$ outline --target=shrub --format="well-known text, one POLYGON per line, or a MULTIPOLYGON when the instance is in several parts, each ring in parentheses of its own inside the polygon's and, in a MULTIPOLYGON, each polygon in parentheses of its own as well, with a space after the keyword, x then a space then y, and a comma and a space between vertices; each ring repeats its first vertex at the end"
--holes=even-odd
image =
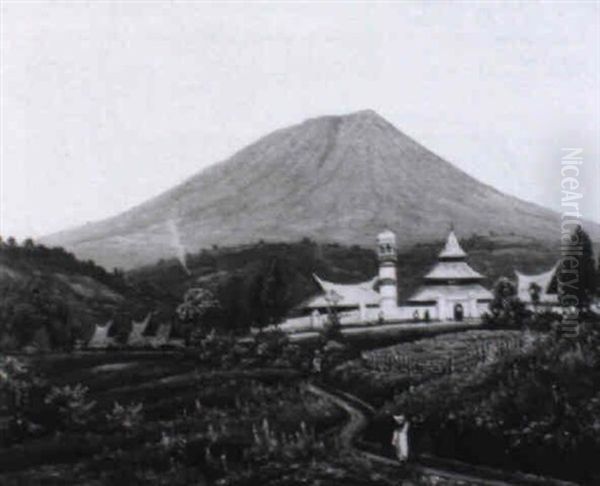
POLYGON ((88 388, 79 383, 74 386, 66 385, 62 387, 54 386, 46 396, 43 402, 56 411, 57 421, 58 428, 69 429, 80 428, 86 424, 90 418, 90 414, 96 403, 87 399, 88 388))
POLYGON ((112 411, 106 414, 107 422, 113 427, 123 430, 127 433, 130 433, 142 423, 143 419, 143 403, 134 403, 127 405, 122 405, 115 401, 112 411))
POLYGON ((0 422, 0 443, 8 444, 13 442, 22 440, 26 437, 39 434, 42 430, 39 413, 40 406, 45 390, 45 382, 34 372, 32 368, 22 360, 12 357, 0 357, 0 415, 7 416, 3 430, 0 422))

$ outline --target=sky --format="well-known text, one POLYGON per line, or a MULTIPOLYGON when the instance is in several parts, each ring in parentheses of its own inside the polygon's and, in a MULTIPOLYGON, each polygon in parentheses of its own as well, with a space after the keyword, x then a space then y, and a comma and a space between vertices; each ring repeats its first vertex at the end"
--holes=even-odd
POLYGON ((156 195, 276 129, 316 116, 372 109, 419 142, 478 179, 508 193, 560 211, 561 207, 561 159, 564 148, 583 148, 583 162, 578 179, 583 217, 600 221, 600 2, 439 2, 435 3, 313 2, 225 3, 144 1, 2 2, 1 6, 0 235, 22 237, 36 237, 117 214, 156 195))

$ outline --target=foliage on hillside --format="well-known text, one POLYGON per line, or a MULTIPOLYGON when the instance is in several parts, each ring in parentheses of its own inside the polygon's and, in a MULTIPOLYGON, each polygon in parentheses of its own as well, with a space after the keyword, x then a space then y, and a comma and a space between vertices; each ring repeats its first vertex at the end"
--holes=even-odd
POLYGON ((67 274, 73 274, 90 277, 112 288, 124 288, 125 284, 122 271, 115 269, 111 273, 91 260, 83 261, 76 258, 74 254, 67 251, 61 247, 47 247, 41 244, 37 244, 31 239, 26 239, 20 244, 13 238, 9 237, 5 243, 0 237, 0 263, 9 264, 11 268, 18 270, 28 270, 33 267, 40 271, 55 271, 67 274))
POLYGON ((48 248, 42 245, 37 245, 29 238, 20 245, 10 237, 6 242, 0 241, 0 349, 22 349, 28 347, 42 350, 71 348, 77 339, 88 339, 95 325, 125 314, 138 316, 149 306, 154 304, 145 299, 143 293, 126 283, 124 274, 117 270, 110 273, 90 261, 82 262, 61 248, 48 248))
POLYGON ((471 462, 524 470, 561 477, 593 482, 600 480, 600 469, 597 462, 600 449, 600 329, 597 323, 586 323, 576 338, 557 339, 548 335, 532 342, 527 350, 513 353, 491 364, 474 367, 471 372, 443 376, 416 387, 398 396, 388 406, 388 410, 408 414, 416 425, 415 437, 419 438, 418 448, 443 456, 448 456, 471 462))

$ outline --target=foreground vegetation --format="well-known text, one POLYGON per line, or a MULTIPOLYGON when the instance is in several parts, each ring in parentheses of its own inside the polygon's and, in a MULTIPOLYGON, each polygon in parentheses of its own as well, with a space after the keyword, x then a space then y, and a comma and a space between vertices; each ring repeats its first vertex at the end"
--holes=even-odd
MULTIPOLYGON (((254 355, 255 365, 246 360, 243 367, 233 362, 216 367, 213 357, 181 353, 175 354, 110 352, 67 355, 23 360, 4 358, 1 364, 3 396, 10 398, 5 404, 0 462, 7 466, 2 481, 28 482, 59 475, 62 483, 135 484, 186 484, 190 482, 222 480, 223 484, 242 484, 254 474, 277 475, 283 464, 325 460, 329 455, 332 437, 326 435, 343 420, 343 413, 324 400, 304 392, 300 374, 289 366, 259 367, 261 357, 250 351, 246 356, 254 355)), ((263 343, 255 348, 257 354, 269 354, 270 343, 263 343)), ((278 360, 273 354, 268 363, 272 365, 278 360)))
POLYGON ((596 484, 600 473, 594 459, 600 451, 598 439, 600 408, 600 341, 598 324, 589 322, 576 339, 561 338, 552 333, 493 330, 465 331, 363 352, 361 358, 347 345, 325 340, 307 347, 289 343, 284 336, 269 335, 242 341, 214 335, 205 339, 195 351, 148 352, 117 351, 3 359, 2 364, 2 397, 11 397, 2 412, 4 429, 0 460, 9 466, 0 479, 8 484, 60 477, 63 484, 187 484, 200 481, 230 485, 270 484, 274 485, 311 484, 320 479, 326 484, 395 484, 399 471, 382 472, 338 446, 337 431, 346 418, 340 409, 304 390, 304 382, 314 370, 314 356, 320 356, 322 370, 319 379, 348 389, 374 404, 378 410, 361 443, 370 451, 390 456, 391 414, 407 414, 412 424, 412 451, 510 470, 520 470, 596 484), (437 366, 437 361, 468 355, 451 366, 437 366), (388 390, 378 396, 375 390, 388 390))
POLYGON ((582 324, 581 333, 575 338, 557 338, 550 334, 540 335, 528 341, 527 346, 500 356, 495 360, 455 373, 443 375, 412 387, 397 395, 381 408, 381 417, 400 412, 408 415, 415 425, 414 436, 416 450, 473 463, 531 472, 596 484, 600 481, 600 469, 597 460, 600 455, 600 327, 598 321, 582 324))
MULTIPOLYGON (((345 414, 329 401, 307 392, 306 383, 313 381, 343 389, 369 402, 377 410, 359 444, 374 453, 392 456, 390 441, 394 414, 405 414, 410 420, 413 453, 564 478, 591 485, 600 482, 600 469, 595 459, 600 455, 600 324, 582 305, 580 334, 569 338, 561 334, 561 315, 532 313, 520 301, 510 280, 498 279, 485 328, 433 336, 419 332, 404 335, 398 344, 372 336, 342 335, 334 314, 323 332, 313 340, 295 344, 278 332, 248 336, 247 329, 269 324, 314 291, 311 275, 315 270, 328 279, 362 280, 373 274, 377 261, 370 250, 304 242, 296 244, 261 244, 251 247, 204 252, 187 258, 188 272, 177 262, 166 262, 126 275, 107 272, 64 252, 33 245, 3 244, 0 253, 0 345, 27 353, 0 359, 0 483, 13 484, 49 482, 60 484, 164 484, 277 485, 308 484, 351 485, 392 485, 412 475, 409 470, 377 468, 339 444, 337 437, 345 414), (158 309, 158 318, 170 320, 189 347, 158 351, 117 348, 100 352, 72 351, 76 340, 86 336, 84 316, 113 318, 118 339, 147 308, 158 309), (35 350, 62 350, 53 354, 35 354, 35 350)), ((426 245, 399 259, 412 269, 415 279, 437 249, 426 245)), ((503 249, 496 244, 474 236, 467 245, 476 256, 503 249)), ((594 293, 591 276, 581 301, 590 303, 594 293)), ((416 479, 421 485, 430 479, 420 476, 416 479)))

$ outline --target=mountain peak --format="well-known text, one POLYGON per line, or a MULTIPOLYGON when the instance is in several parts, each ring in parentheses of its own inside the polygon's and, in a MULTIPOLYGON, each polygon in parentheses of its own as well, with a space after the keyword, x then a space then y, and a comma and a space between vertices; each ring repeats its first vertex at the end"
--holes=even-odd
POLYGON ((195 175, 180 185, 118 216, 46 238, 45 243, 64 246, 81 258, 90 258, 107 267, 129 268, 216 245, 229 246, 260 241, 297 241, 307 237, 320 241, 371 246, 381 227, 388 227, 398 234, 398 247, 445 238, 446 221, 459 221, 463 234, 511 234, 549 241, 554 241, 559 216, 550 211, 503 194, 477 181, 402 133, 375 111, 368 109, 342 115, 316 118, 272 133, 234 154, 231 158, 195 175))
POLYGON ((320 121, 332 121, 337 123, 346 121, 353 122, 362 120, 363 121, 378 121, 390 124, 385 118, 372 109, 364 109, 348 113, 333 115, 323 115, 316 117, 310 118, 305 122, 320 121))
POLYGON ((376 110, 371 109, 365 109, 349 113, 343 117, 354 118, 370 118, 385 119, 380 115, 375 111, 376 110))

